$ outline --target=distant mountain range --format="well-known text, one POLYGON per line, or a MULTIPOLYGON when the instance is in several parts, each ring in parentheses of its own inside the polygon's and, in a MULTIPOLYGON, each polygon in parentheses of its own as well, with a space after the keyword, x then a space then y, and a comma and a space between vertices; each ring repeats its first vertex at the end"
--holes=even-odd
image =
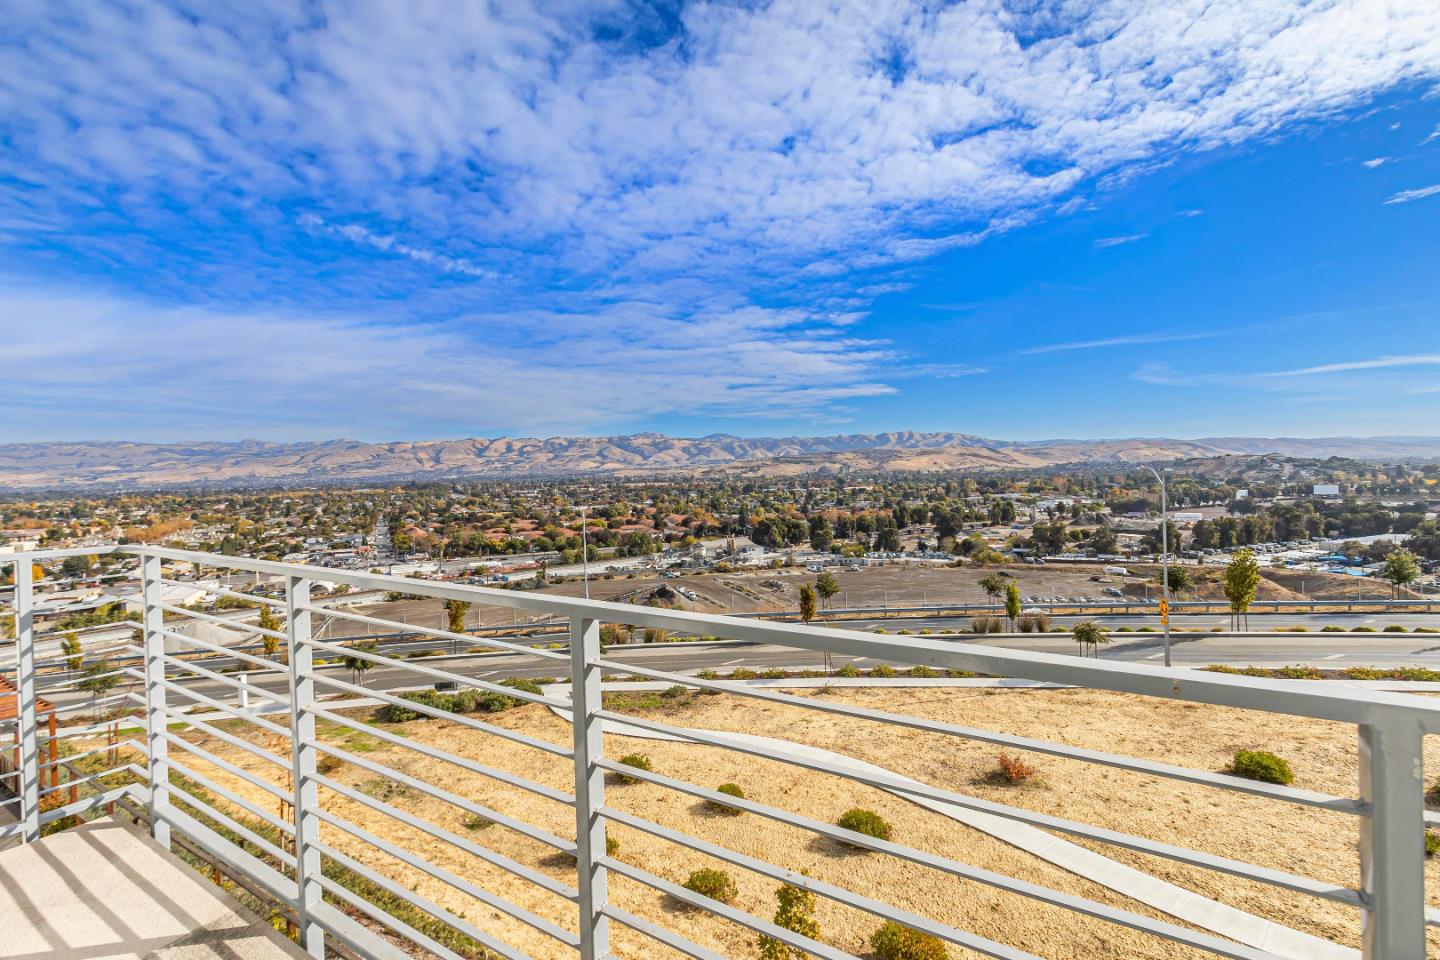
POLYGON ((279 443, 258 441, 153 443, 109 442, 0 444, 0 489, 93 488, 124 489, 181 486, 276 486, 471 477, 479 478, 686 473, 722 471, 771 476, 814 472, 925 471, 1043 467, 1062 464, 1155 461, 1240 454, 1390 460, 1440 457, 1440 437, 1245 438, 1076 440, 1004 441, 957 433, 902 432, 818 437, 747 438, 725 435, 681 438, 649 433, 610 437, 508 438, 367 443, 349 440, 279 443))

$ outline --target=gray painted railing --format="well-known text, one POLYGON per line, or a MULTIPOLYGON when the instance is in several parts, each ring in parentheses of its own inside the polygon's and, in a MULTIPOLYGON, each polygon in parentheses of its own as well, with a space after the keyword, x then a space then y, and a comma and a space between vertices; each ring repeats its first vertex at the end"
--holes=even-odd
MULTIPOLYGON (((884 891, 850 891, 691 837, 606 802, 605 775, 618 772, 712 803, 718 803, 1217 955, 1256 960, 1273 954, 1178 924, 1016 880, 923 850, 856 834, 786 810, 619 764, 605 756, 602 729, 614 723, 790 764, 917 798, 952 804, 1043 829, 1291 890, 1364 911, 1363 953, 1372 960, 1418 960, 1425 956, 1427 915, 1424 881, 1422 738, 1440 730, 1440 708, 1431 700, 1334 684, 1273 681, 822 627, 727 617, 156 548, 122 547, 14 555, 17 645, 7 665, 19 691, 17 823, 0 828, 0 837, 35 841, 47 826, 125 797, 145 807, 155 839, 167 845, 178 833, 230 872, 269 892, 294 918, 300 942, 313 957, 324 957, 327 937, 369 958, 403 956, 377 925, 431 953, 459 960, 456 952, 363 893, 378 890, 503 957, 526 957, 523 951, 337 848, 334 831, 350 836, 546 935, 584 960, 609 957, 611 924, 621 925, 695 958, 719 956, 656 920, 620 909, 607 895, 612 872, 818 957, 851 955, 690 891, 606 851, 606 823, 617 822, 866 912, 901 922, 988 957, 1023 958, 1031 954, 873 899, 884 891), (605 673, 621 673, 968 740, 996 744, 1354 816, 1361 868, 1353 888, 879 774, 835 767, 605 708, 600 683, 605 673), (623 663, 606 658, 599 641, 602 621, 796 648, 1326 720, 1356 726, 1359 764, 1357 796, 1335 796, 1202 770, 623 663), (43 773, 40 697, 61 697, 78 684, 36 648, 30 564, 99 551, 135 556, 143 582, 142 642, 110 648, 141 663, 117 670, 142 689, 99 698, 94 707, 140 708, 145 742, 124 741, 144 764, 122 763, 88 777, 86 798, 47 806, 43 773), (310 598, 316 583, 342 584, 549 614, 570 622, 568 650, 536 648, 498 638, 431 630, 425 632, 562 666, 570 679, 574 702, 318 639, 310 627, 315 614, 413 632, 417 627, 324 605, 310 598), (316 665, 316 655, 356 657, 413 677, 416 685, 445 682, 574 712, 573 740, 562 746, 470 715, 450 713, 339 679, 316 665), (326 697, 337 694, 391 703, 573 762, 571 789, 558 789, 366 723, 331 708, 326 697), (345 727, 574 808, 575 837, 562 837, 318 737, 317 720, 345 727), (573 886, 327 775, 321 757, 334 757, 517 832, 576 860, 573 886), (574 904, 573 923, 558 924, 336 814, 323 803, 322 790, 409 825, 574 904), (270 631, 161 602, 165 563, 176 561, 284 578, 285 600, 252 597, 283 618, 283 629, 270 631), (268 634, 288 645, 284 664, 174 630, 178 616, 245 634, 268 634), (278 782, 217 755, 171 729, 180 723, 261 759, 278 782), (214 723, 207 713, 238 720, 288 746, 277 753, 214 723), (217 782, 216 770, 238 779, 279 806, 273 809, 217 782), (223 672, 220 660, 253 668, 244 682, 223 672), (360 887, 337 880, 327 862, 366 882, 360 887)), ((96 725, 64 725, 60 737, 92 734, 96 725)), ((55 704, 62 715, 92 704, 55 704)))

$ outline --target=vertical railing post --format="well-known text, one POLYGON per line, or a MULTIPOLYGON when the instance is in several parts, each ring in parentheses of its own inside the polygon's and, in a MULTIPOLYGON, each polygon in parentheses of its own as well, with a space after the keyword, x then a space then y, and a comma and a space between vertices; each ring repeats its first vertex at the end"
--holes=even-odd
POLYGON ((600 861, 606 854, 606 833, 604 820, 599 811, 604 803, 604 771, 596 764, 603 754, 602 720, 594 715, 601 707, 601 669, 594 663, 601 655, 599 621, 572 617, 570 623, 572 713, 575 779, 577 886, 579 893, 580 960, 602 960, 609 955, 608 917, 603 913, 608 897, 608 870, 600 861))
POLYGON ((1370 815, 1360 820, 1361 893, 1367 907, 1362 942, 1365 960, 1422 960, 1426 956, 1424 858, 1424 815, 1422 759, 1423 735, 1417 724, 1382 713, 1373 721, 1359 727, 1359 797, 1370 806, 1370 815))
POLYGON ((316 773, 316 725, 312 708, 316 698, 311 640, 311 616, 309 610, 312 580, 290 574, 286 581, 286 625, 291 712, 293 811, 298 908, 302 947, 312 956, 320 960, 325 957, 324 930, 310 917, 310 909, 322 900, 320 852, 313 845, 319 839, 318 792, 314 777, 316 773))
POLYGON ((29 843, 38 840, 40 835, 39 811, 40 763, 38 735, 36 662, 34 640, 33 597, 33 562, 28 554, 19 554, 14 561, 14 601, 16 621, 17 659, 17 717, 19 725, 20 752, 19 761, 20 812, 23 842, 29 843))
POLYGON ((142 554, 140 559, 142 586, 142 641, 144 656, 145 707, 148 761, 149 813, 152 837, 163 847, 170 848, 171 828, 163 815, 170 802, 170 773, 166 735, 167 725, 167 696, 163 682, 165 678, 163 620, 164 612, 161 608, 162 567, 160 557, 142 554))

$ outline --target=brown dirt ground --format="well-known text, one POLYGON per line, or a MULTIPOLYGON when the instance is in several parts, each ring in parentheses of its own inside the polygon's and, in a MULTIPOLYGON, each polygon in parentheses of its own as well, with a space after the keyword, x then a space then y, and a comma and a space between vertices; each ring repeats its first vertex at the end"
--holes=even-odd
MULTIPOLYGON (((991 746, 728 696, 689 696, 673 701, 632 702, 628 708, 680 725, 778 736, 866 759, 935 785, 1337 883, 1356 885, 1358 866, 1355 818, 1043 755, 1025 757, 1040 770, 1040 785, 1001 787, 984 782, 998 751, 991 746)), ((1356 787, 1356 744, 1353 726, 1084 690, 852 689, 823 694, 830 699, 1212 770, 1222 769, 1237 748, 1265 748, 1289 758, 1299 786, 1353 797, 1356 787)), ((652 784, 608 785, 608 803, 639 816, 1049 958, 1191 958, 1202 954, 1129 930, 874 853, 847 852, 828 840, 751 814, 735 817, 708 814, 696 800, 652 784)), ((893 825, 897 841, 984 868, 1154 917, 1165 915, 880 790, 719 749, 610 736, 606 755, 645 752, 659 772, 705 786, 737 781, 752 799, 829 822, 853 806, 875 810, 893 825)), ((1244 910, 1356 947, 1360 939, 1360 912, 1339 905, 1096 843, 1086 845, 1115 859, 1244 910)), ((321 733, 368 757, 567 838, 575 834, 570 808, 337 726, 321 733)), ((567 927, 573 910, 564 901, 409 826, 322 791, 333 811, 567 927)), ((323 835, 338 847, 537 958, 574 956, 557 942, 326 825, 323 835)), ((449 723, 421 719, 389 730, 562 789, 571 789, 569 762, 449 723)), ((624 878, 611 877, 614 902, 730 957, 757 957, 754 935, 736 925, 687 909, 624 878)), ((469 832, 465 811, 402 788, 388 794, 389 802, 571 883, 573 862, 499 825, 469 832)), ((612 827, 621 859, 679 883, 700 867, 725 865, 632 829, 612 827)), ((878 920, 821 898, 817 913, 824 941, 861 956, 878 920)), ((540 706, 526 706, 488 719, 554 743, 569 743, 568 725, 540 706)), ((776 881, 727 866, 738 886, 737 907, 766 918, 774 912, 776 881)), ((617 957, 667 957, 679 954, 619 927, 612 933, 617 957)), ((211 741, 205 747, 265 777, 274 771, 239 750, 211 741)), ((246 784, 191 757, 193 764, 258 802, 275 803, 246 784)), ((348 765, 334 776, 372 791, 382 787, 373 773, 348 765)), ((1426 866, 1431 905, 1439 905, 1440 861, 1426 866)), ((1440 774, 1440 756, 1427 761, 1427 784, 1440 774)), ((1429 956, 1440 956, 1440 932, 1431 928, 1429 956)), ((952 946, 951 957, 975 956, 952 946)))

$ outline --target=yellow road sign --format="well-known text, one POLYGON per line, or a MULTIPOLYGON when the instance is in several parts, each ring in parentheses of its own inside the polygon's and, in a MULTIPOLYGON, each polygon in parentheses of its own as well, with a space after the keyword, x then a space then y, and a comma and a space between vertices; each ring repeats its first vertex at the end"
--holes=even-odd
POLYGON ((1162 623, 1168 623, 1168 619, 1170 610, 1170 605, 1168 599, 1162 598, 1159 602, 1159 611, 1162 623))

